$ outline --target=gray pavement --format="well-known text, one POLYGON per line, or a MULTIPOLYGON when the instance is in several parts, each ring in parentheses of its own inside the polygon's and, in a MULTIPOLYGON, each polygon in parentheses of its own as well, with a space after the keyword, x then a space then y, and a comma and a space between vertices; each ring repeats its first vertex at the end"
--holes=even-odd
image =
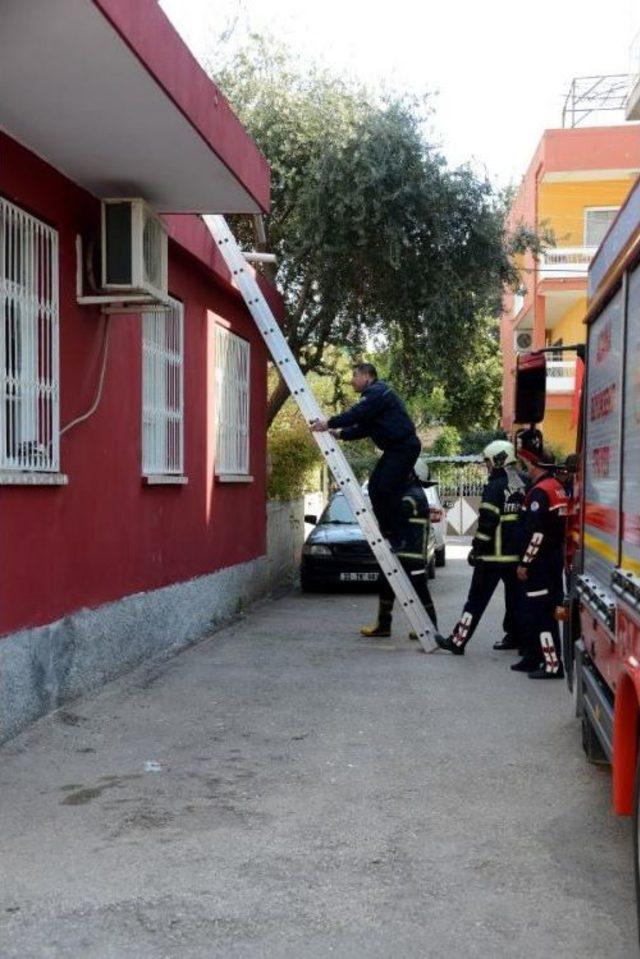
MULTIPOLYGON (((362 640, 356 628, 371 617, 375 603, 372 596, 290 596, 254 610, 246 619, 172 659, 140 670, 40 723, 0 749, 0 958, 108 959, 337 957, 459 959, 513 957, 624 959, 637 955, 630 824, 611 813, 609 772, 586 764, 564 683, 534 683, 509 671, 510 655, 490 650, 499 631, 500 603, 495 601, 464 659, 418 654, 399 621, 393 640, 362 640)), ((439 571, 433 592, 444 626, 453 625, 470 572, 461 558, 439 571)))

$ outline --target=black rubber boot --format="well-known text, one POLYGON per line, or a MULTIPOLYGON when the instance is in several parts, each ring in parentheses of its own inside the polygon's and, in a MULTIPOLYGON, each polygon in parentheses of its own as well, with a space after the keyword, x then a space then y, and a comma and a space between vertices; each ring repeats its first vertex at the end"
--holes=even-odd
POLYGON ((435 633, 434 638, 437 645, 442 650, 447 651, 457 656, 461 656, 464 655, 465 650, 464 646, 459 646, 454 643, 452 636, 445 637, 438 633, 435 633))
POLYGON ((561 679, 564 678, 564 670, 561 663, 554 671, 550 670, 546 667, 542 666, 528 673, 528 678, 532 679, 541 680, 561 679))
POLYGON ((530 673, 541 668, 539 661, 534 661, 524 658, 509 667, 512 671, 519 672, 530 673))
POLYGON ((502 640, 498 641, 493 644, 493 649, 497 651, 515 650, 519 649, 518 641, 514 639, 507 635, 505 635, 502 640))

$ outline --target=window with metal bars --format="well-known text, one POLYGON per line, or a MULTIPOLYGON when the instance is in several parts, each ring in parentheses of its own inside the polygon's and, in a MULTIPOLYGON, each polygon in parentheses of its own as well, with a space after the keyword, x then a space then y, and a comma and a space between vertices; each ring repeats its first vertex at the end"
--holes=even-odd
POLYGON ((598 247, 604 238, 610 227, 617 215, 619 207, 603 207, 601 208, 586 208, 584 211, 584 245, 587 247, 598 247))
POLYGON ((159 312, 143 313, 142 430, 142 471, 145 476, 158 475, 181 475, 184 469, 183 456, 183 373, 184 339, 183 306, 178 300, 170 299, 170 310, 159 312))
POLYGON ((58 236, 56 231, 8 201, 0 198, 0 469, 17 472, 57 472, 59 467, 59 383, 58 236))
POLYGON ((215 334, 216 366, 216 446, 215 471, 217 475, 249 475, 249 404, 250 382, 250 343, 217 324, 215 334))

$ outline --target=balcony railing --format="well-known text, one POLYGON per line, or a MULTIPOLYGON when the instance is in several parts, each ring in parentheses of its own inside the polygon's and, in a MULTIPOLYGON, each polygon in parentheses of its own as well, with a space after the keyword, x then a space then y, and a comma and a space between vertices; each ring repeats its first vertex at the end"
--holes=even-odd
POLYGON ((574 278, 586 278, 589 265, 596 251, 597 247, 560 247, 549 249, 541 256, 539 264, 539 279, 574 278))
POLYGON ((546 386, 548 395, 569 394, 573 394, 575 387, 576 365, 576 360, 558 360, 548 359, 546 364, 547 376, 546 386))

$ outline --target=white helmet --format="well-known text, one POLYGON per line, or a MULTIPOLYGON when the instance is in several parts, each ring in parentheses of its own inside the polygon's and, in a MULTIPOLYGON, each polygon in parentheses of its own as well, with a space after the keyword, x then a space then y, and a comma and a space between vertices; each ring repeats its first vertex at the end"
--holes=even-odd
POLYGON ((423 458, 418 458, 414 466, 414 471, 421 484, 428 483, 430 480, 430 469, 428 464, 423 458))
POLYGON ((510 441, 504 440, 495 440, 487 445, 484 449, 482 454, 484 459, 490 461, 493 467, 500 468, 515 463, 516 459, 514 446, 510 441))

